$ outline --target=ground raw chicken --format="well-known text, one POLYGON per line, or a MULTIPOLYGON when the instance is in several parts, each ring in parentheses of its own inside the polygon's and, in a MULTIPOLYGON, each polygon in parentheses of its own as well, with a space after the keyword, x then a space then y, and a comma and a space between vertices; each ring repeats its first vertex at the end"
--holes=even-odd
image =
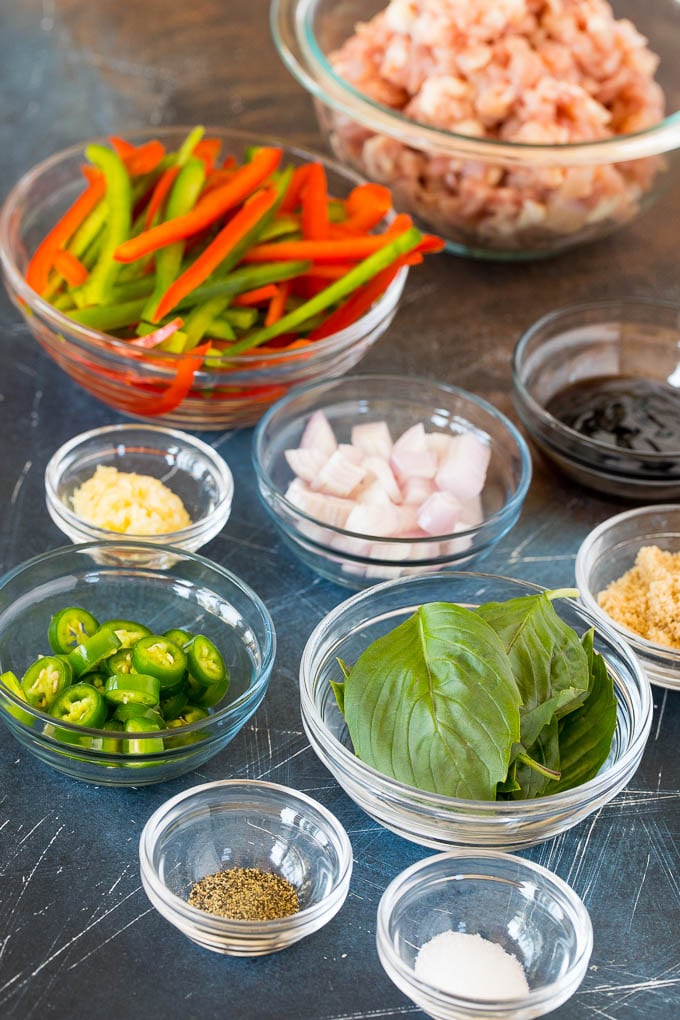
MULTIPOLYGON (((630 20, 616 19, 607 0, 392 0, 384 11, 357 27, 354 35, 330 58, 337 73, 370 98, 422 123, 469 136, 508 142, 561 144, 602 139, 647 128, 663 118, 664 96, 654 77, 658 60, 630 20)), ((633 215, 660 166, 661 158, 652 157, 614 165, 527 168, 427 154, 367 130, 343 116, 328 113, 332 143, 338 154, 358 164, 368 176, 392 185, 397 200, 446 235, 469 241, 475 238, 513 249, 549 236, 598 231, 603 221, 621 222, 633 215)))

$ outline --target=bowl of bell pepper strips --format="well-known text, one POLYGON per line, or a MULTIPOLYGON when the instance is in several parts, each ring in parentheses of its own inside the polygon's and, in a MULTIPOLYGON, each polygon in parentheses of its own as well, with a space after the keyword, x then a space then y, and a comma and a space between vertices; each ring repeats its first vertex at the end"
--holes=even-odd
POLYGON ((160 129, 154 134, 114 137, 71 147, 29 170, 9 194, 0 213, 0 259, 8 292, 40 345, 75 381, 107 405, 131 416, 196 429, 219 429, 251 425, 292 386, 348 371, 390 325, 410 267, 444 246, 438 238, 418 231, 407 215, 394 213, 390 191, 317 154, 236 131, 201 127, 160 129))
POLYGON ((152 567, 149 556, 159 547, 122 538, 115 541, 82 543, 55 549, 22 563, 0 579, 0 718, 20 745, 50 767, 77 779, 108 786, 141 786, 171 779, 204 765, 233 740, 260 705, 268 687, 277 643, 270 614, 257 594, 237 576, 197 554, 166 546, 168 564, 152 567))

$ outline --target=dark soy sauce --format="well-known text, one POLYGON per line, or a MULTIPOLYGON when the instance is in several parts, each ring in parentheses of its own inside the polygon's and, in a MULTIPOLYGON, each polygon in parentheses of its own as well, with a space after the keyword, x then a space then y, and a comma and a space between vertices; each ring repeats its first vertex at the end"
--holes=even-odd
POLYGON ((548 412, 569 427, 587 437, 608 445, 641 453, 671 453, 680 450, 680 391, 668 384, 646 379, 621 376, 600 376, 580 380, 569 385, 552 396, 545 406, 548 412))

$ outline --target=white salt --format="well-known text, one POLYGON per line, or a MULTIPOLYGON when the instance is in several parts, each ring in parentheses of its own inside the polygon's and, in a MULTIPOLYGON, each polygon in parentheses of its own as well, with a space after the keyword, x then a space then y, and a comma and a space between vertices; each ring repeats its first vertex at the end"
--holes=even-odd
POLYGON ((487 1001, 517 998, 527 994, 529 989, 524 969, 517 957, 505 951, 500 945, 477 934, 469 934, 447 930, 435 936, 421 947, 415 961, 415 974, 419 979, 440 989, 460 997, 487 1001))

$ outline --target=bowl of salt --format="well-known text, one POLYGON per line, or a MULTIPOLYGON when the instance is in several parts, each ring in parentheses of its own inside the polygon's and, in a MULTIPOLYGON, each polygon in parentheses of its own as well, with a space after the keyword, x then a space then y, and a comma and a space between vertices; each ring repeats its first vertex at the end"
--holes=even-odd
POLYGON ((459 850, 428 857, 401 872, 386 889, 378 907, 376 940, 381 964, 394 984, 430 1017, 441 1020, 527 1020, 551 1012, 573 995, 585 976, 593 945, 592 927, 587 910, 573 889, 552 872, 533 862, 514 855, 488 850, 459 850))

